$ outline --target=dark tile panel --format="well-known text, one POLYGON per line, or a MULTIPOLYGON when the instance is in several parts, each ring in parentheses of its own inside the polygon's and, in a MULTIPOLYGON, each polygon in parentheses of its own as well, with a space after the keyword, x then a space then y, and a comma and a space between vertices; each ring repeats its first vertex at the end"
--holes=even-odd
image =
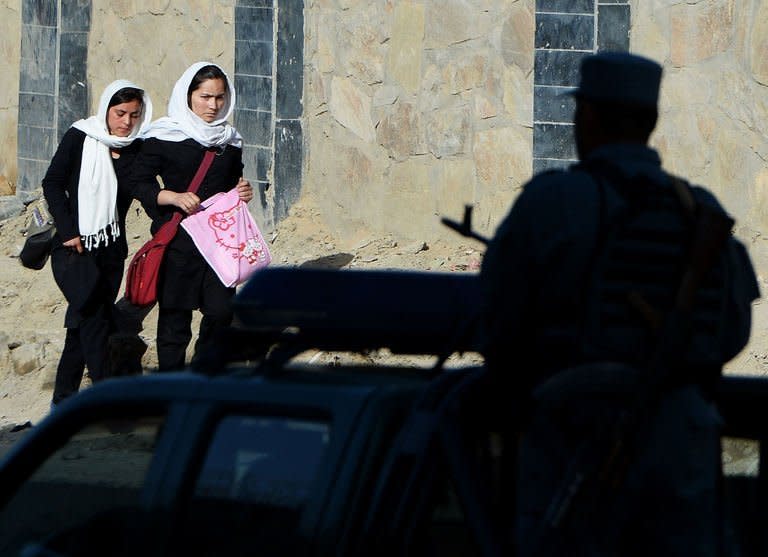
POLYGON ((605 51, 629 51, 630 5, 599 5, 598 10, 598 50, 605 51))
POLYGON ((75 33, 67 32, 61 34, 60 45, 60 68, 59 75, 58 138, 60 139, 71 124, 75 121, 88 116, 88 99, 86 83, 87 83, 87 66, 88 34, 80 32, 75 33))
POLYGON ((534 85, 576 86, 578 82, 579 65, 583 57, 591 53, 589 52, 536 50, 535 55, 534 80, 534 85))
POLYGON ((240 40, 273 41, 273 18, 274 10, 265 8, 235 7, 235 39, 240 40))
POLYGON ((278 118, 289 119, 301 117, 303 110, 302 102, 303 76, 300 64, 279 64, 278 69, 276 97, 276 114, 278 118))
POLYGON ((55 103, 55 97, 52 95, 46 95, 30 93, 23 93, 19 95, 19 110, 18 121, 19 125, 38 126, 52 126, 54 121, 55 103))
POLYGON ((56 47, 57 33, 55 28, 41 27, 23 24, 21 33, 20 92, 25 92, 53 94, 56 92, 56 47))
POLYGON ((50 156, 45 160, 33 160, 24 156, 20 151, 17 161, 18 175, 17 189, 16 190, 18 196, 25 198, 25 193, 36 191, 40 189, 43 177, 44 177, 50 162, 50 156))
POLYGON ((624 4, 628 5, 630 4, 629 0, 598 0, 598 6, 606 4, 624 4))
POLYGON ((235 74, 235 85, 237 97, 237 107, 244 109, 270 111, 272 104, 272 79, 267 77, 246 76, 235 74))
POLYGON ((578 13, 593 13, 594 9, 594 0, 537 0, 535 6, 536 12, 578 13))
POLYGON ((22 0, 22 24, 28 24, 55 27, 58 19, 57 4, 57 0, 22 0))
POLYGON ((273 46, 271 42, 255 41, 237 40, 235 43, 235 74, 241 74, 267 76, 272 76, 273 54, 273 46))
POLYGON ((302 179, 302 156, 303 134, 300 120, 277 121, 275 135, 275 165, 274 169, 275 189, 275 220, 281 220, 287 216, 290 208, 300 198, 302 179))
POLYGON ((593 15, 551 14, 536 14, 535 48, 566 49, 573 48, 579 50, 591 50, 594 46, 594 25, 595 21, 593 15))
POLYGON ((303 2, 296 1, 282 5, 278 13, 277 29, 278 27, 276 78, 276 118, 281 119, 290 119, 299 118, 303 112, 302 104, 303 86, 303 29, 304 25, 303 10, 303 2))
POLYGON ((564 170, 577 161, 573 160, 557 159, 548 159, 534 158, 532 167, 533 175, 550 170, 564 170))
POLYGON ((537 158, 569 159, 576 158, 576 151, 573 136, 573 126, 564 124, 534 124, 533 152, 533 156, 537 158))
POLYGON ((534 121, 539 122, 549 122, 572 123, 575 106, 575 102, 572 96, 566 94, 572 88, 541 86, 534 86, 534 121))
POLYGON ((61 7, 62 14, 61 29, 64 31, 75 31, 86 32, 90 30, 91 10, 91 0, 61 0, 61 7))
POLYGON ((270 8, 273 7, 273 0, 236 0, 236 7, 266 7, 270 8))
POLYGON ((270 112, 252 110, 236 109, 234 116, 234 125, 243 137, 246 144, 251 145, 270 146, 272 135, 271 133, 272 117, 270 112))
POLYGON ((243 148, 243 159, 245 166, 245 172, 247 176, 254 177, 259 181, 267 183, 268 179, 272 156, 272 150, 268 147, 245 145, 243 148))
POLYGON ((32 159, 43 160, 50 160, 57 145, 57 140, 55 136, 55 131, 50 127, 36 127, 24 125, 18 125, 18 151, 19 155, 32 159))

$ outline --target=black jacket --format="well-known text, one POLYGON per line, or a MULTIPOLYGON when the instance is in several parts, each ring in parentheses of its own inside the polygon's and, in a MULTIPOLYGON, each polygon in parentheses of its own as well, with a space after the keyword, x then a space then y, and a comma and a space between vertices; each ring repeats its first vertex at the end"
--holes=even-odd
MULTIPOLYGON (((173 142, 151 138, 144 141, 133 169, 130 186, 133 196, 139 199, 153 222, 151 228, 152 234, 179 209, 172 206, 157 206, 157 196, 161 189, 156 177, 161 179, 164 188, 177 192, 186 191, 204 156, 205 147, 191 139, 180 142, 173 142)), ((195 309, 206 305, 205 297, 216 299, 214 305, 221 305, 234 293, 234 289, 225 288, 200 254, 188 234, 180 226, 177 233, 167 250, 161 271, 158 300, 163 307, 182 309, 195 309)), ((202 201, 219 192, 225 192, 235 187, 243 172, 242 149, 228 146, 218 151, 197 192, 202 201)))
MULTIPOLYGON (((85 133, 75 128, 70 128, 64 135, 52 159, 42 183, 43 192, 57 229, 58 235, 62 242, 80 236, 78 225, 78 185, 85 133)), ((120 158, 112 160, 118 182, 117 210, 121 235, 117 241, 122 258, 127 257, 127 246, 125 230, 125 218, 132 200, 128 186, 127 179, 142 142, 137 139, 130 145, 122 149, 120 158)))

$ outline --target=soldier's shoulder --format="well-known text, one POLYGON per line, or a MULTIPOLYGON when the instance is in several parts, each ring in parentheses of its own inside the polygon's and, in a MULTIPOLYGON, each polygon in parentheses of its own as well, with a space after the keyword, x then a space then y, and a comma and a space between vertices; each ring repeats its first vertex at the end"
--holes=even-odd
POLYGON ((524 187, 524 192, 531 196, 572 195, 580 195, 583 191, 583 187, 595 183, 590 175, 577 167, 572 168, 548 170, 539 173, 530 180, 524 187))
POLYGON ((710 189, 705 186, 692 183, 683 178, 671 175, 669 176, 673 180, 680 180, 686 183, 697 201, 717 208, 724 212, 725 210, 715 194, 710 189))

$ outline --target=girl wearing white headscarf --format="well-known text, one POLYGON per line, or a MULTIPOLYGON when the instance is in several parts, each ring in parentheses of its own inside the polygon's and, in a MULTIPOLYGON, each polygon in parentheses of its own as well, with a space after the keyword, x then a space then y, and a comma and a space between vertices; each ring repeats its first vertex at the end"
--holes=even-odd
POLYGON ((108 376, 107 340, 114 327, 114 302, 121 283, 127 248, 125 237, 125 217, 131 202, 125 182, 138 153, 138 138, 145 123, 151 122, 152 104, 148 95, 133 82, 118 79, 107 86, 100 98, 97 114, 74 123, 63 136, 42 182, 43 192, 56 226, 51 261, 54 277, 69 304, 65 318, 66 335, 64 348, 58 365, 53 397, 53 404, 78 391, 86 365, 93 382, 108 376))
MULTIPOLYGON (((152 228, 153 233, 177 211, 187 214, 195 213, 202 201, 215 194, 237 187, 241 199, 248 203, 253 196, 251 185, 243 178, 242 137, 228 121, 235 107, 235 91, 230 80, 220 67, 209 62, 198 62, 189 67, 175 84, 168 105, 167 116, 154 122, 144 134, 144 140, 132 177, 133 195, 140 200, 153 221, 152 228), (214 150, 216 155, 196 194, 187 189, 207 150, 214 150), (158 184, 157 175, 162 179, 163 188, 158 184)), ((231 302, 235 289, 224 286, 202 256, 184 229, 180 227, 166 251, 160 273, 158 288, 159 311, 157 333, 158 369, 162 371, 184 368, 187 348, 192 338, 191 324, 193 310, 203 313, 194 355, 199 354, 219 331, 230 325, 232 319, 231 302)))

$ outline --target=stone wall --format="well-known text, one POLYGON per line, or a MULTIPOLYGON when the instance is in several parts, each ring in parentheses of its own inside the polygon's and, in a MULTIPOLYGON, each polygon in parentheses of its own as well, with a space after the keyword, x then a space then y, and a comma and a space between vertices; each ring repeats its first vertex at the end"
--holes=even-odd
MULTIPOLYGON (((393 233, 415 240, 454 234, 439 225, 439 216, 460 217, 464 203, 475 204, 475 223, 481 233, 490 234, 533 169, 534 60, 538 0, 279 0, 93 0, 87 51, 88 103, 92 110, 104 85, 117 77, 130 77, 147 88, 155 103, 155 116, 162 116, 173 81, 193 60, 212 59, 237 76, 237 51, 244 69, 243 26, 238 37, 236 14, 257 6, 304 14, 289 21, 303 23, 303 53, 289 54, 282 67, 295 69, 296 59, 304 68, 302 115, 274 137, 273 149, 289 136, 296 138, 284 153, 296 152, 274 199, 262 195, 262 204, 275 203, 281 219, 296 199, 309 198, 318 205, 327 224, 339 234, 352 235, 360 231, 393 233)), ((657 0, 631 3, 630 48, 665 63, 660 125, 653 139, 670 169, 712 187, 739 220, 739 233, 747 237, 762 269, 768 259, 761 242, 766 216, 768 173, 764 160, 768 157, 768 0, 657 0)), ((0 175, 16 184, 16 116, 18 112, 18 67, 20 56, 21 0, 0 0, 1 52, 10 67, 0 98, 0 175)), ((267 143, 256 142, 252 174, 265 182, 274 178, 267 143)), ((587 10, 623 3, 580 0, 587 10)))
POLYGON ((21 36, 21 0, 2 0, 0 4, 0 59, 4 62, 3 85, 0 89, 0 196, 14 194, 17 175, 17 163, 16 159, 17 143, 17 131, 19 80, 19 72, 21 36))
MULTIPOLYGON (((736 234, 746 243, 757 269, 763 295, 768 293, 768 107, 768 0, 712 0, 693 2, 655 0, 651 2, 633 2, 631 49, 663 62, 665 67, 660 104, 660 120, 651 142, 660 150, 667 169, 687 177, 713 190, 726 208, 737 219, 736 234)), ((754 325, 751 344, 730 367, 742 371, 766 373, 768 364, 763 354, 768 337, 768 308, 759 301, 754 310, 754 325)))
POLYGON ((481 233, 492 231, 514 195, 531 173, 533 40, 534 19, 533 0, 435 0, 413 1, 377 0, 318 0, 307 3, 305 33, 305 91, 304 110, 307 132, 304 194, 312 196, 332 228, 350 236, 361 230, 385 231, 416 239, 429 239, 447 234, 438 219, 443 215, 460 218, 465 203, 475 204, 475 222, 481 233))
POLYGON ((652 141, 661 151, 667 167, 711 188, 739 221, 740 230, 748 236, 762 235, 768 223, 766 188, 768 184, 768 27, 768 0, 713 0, 694 3, 657 0, 650 3, 639 3, 633 16, 632 49, 664 62, 665 71, 660 104, 660 120, 652 141))
POLYGON ((92 0, 91 30, 88 47, 88 79, 90 88, 91 110, 95 110, 101 92, 108 83, 119 78, 131 79, 146 89, 153 100, 155 117, 164 116, 171 90, 175 81, 190 64, 199 60, 209 60, 219 64, 232 76, 234 72, 234 0, 92 0))

